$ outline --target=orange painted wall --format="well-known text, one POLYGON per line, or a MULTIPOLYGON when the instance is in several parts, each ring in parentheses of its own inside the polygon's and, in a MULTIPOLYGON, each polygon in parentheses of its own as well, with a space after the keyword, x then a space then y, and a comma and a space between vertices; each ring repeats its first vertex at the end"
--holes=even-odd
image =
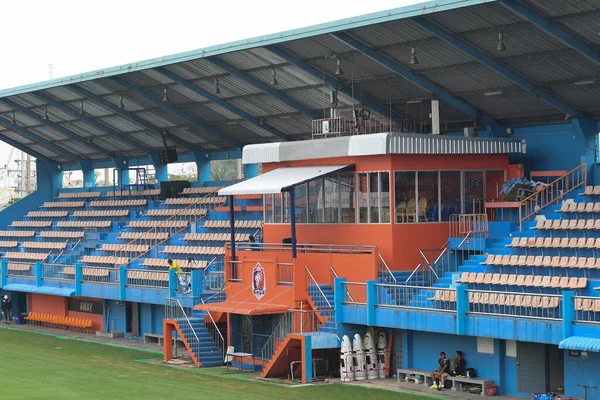
POLYGON ((94 331, 103 329, 104 320, 103 315, 84 313, 68 310, 67 299, 66 297, 38 294, 29 294, 29 311, 49 314, 67 317, 87 319, 92 321, 92 330, 94 331))
MULTIPOLYGON (((403 224, 297 224, 297 243, 318 244, 342 244, 375 245, 392 270, 413 270, 421 260, 419 250, 426 248, 438 248, 446 242, 449 230, 448 223, 403 224)), ((497 173, 488 173, 488 183, 486 193, 488 197, 495 193, 495 182, 503 180, 504 172, 508 167, 508 155, 386 155, 359 157, 344 157, 325 159, 302 160, 278 163, 263 164, 263 171, 266 172, 283 167, 315 165, 333 165, 354 164, 356 172, 405 170, 503 170, 497 173)), ((282 239, 291 237, 290 224, 265 224, 263 232, 265 243, 281 243, 282 239)), ((390 203, 395 204, 394 193, 392 189, 390 203)))

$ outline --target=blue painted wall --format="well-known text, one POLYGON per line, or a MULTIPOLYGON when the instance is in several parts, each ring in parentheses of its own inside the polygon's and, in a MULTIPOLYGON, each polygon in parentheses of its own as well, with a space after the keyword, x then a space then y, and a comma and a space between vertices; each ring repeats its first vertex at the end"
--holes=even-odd
POLYGON ((105 330, 110 331, 121 332, 125 332, 126 328, 126 321, 125 306, 117 306, 116 301, 112 300, 106 300, 105 305, 106 303, 105 319, 109 326, 105 326, 105 330))
POLYGON ((565 351, 565 394, 570 397, 584 398, 584 388, 576 386, 579 385, 595 386, 599 389, 588 389, 588 400, 600 400, 600 380, 599 376, 600 366, 600 353, 587 352, 587 358, 575 357, 569 356, 567 351, 565 351))

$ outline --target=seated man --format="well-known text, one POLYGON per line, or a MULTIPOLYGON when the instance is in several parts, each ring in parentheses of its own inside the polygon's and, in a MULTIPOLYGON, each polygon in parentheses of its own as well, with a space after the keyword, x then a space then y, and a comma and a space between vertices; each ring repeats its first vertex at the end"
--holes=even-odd
POLYGON ((431 376, 434 382, 430 389, 444 390, 444 379, 448 374, 450 370, 450 361, 446 356, 445 352, 441 352, 440 357, 438 361, 438 366, 437 370, 431 373, 431 376))
POLYGON ((456 358, 453 366, 453 370, 451 372, 451 376, 466 376, 466 363, 463 357, 463 355, 462 351, 456 351, 456 358))

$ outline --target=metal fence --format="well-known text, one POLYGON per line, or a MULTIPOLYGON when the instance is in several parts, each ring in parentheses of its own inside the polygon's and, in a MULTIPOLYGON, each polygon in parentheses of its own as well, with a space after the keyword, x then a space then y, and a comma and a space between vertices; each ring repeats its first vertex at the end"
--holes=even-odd
MULTIPOLYGON (((303 244, 305 243, 296 245, 297 253, 325 253, 329 254, 333 253, 342 254, 371 254, 376 250, 376 246, 332 244, 303 244)), ((236 242, 236 251, 250 250, 259 251, 291 251, 292 247, 292 244, 272 243, 254 243, 256 244, 236 242)), ((228 241, 225 245, 226 249, 230 249, 232 244, 228 241)))
POLYGON ((467 290, 469 307, 468 309, 470 314, 478 314, 545 319, 558 320, 562 319, 562 295, 538 294, 530 294, 506 292, 498 292, 475 290, 467 290))
POLYGON ((107 284, 111 284, 115 285, 119 283, 119 268, 103 267, 87 267, 83 267, 82 276, 82 283, 107 284))
POLYGON ((377 298, 377 307, 423 309, 429 309, 439 311, 456 311, 456 291, 453 289, 440 289, 429 287, 424 287, 405 285, 381 284, 376 284, 377 298))
POLYGON ((127 270, 127 286, 142 286, 146 287, 167 288, 169 287, 169 271, 157 271, 135 270, 127 270))
POLYGON ((366 283, 356 282, 344 282, 343 285, 345 289, 345 295, 342 303, 361 305, 366 305, 366 283))
POLYGON ((35 278, 35 264, 30 263, 16 262, 8 262, 7 269, 7 276, 10 277, 28 278, 32 279, 35 278))
POLYGON ((42 263, 42 280, 69 281, 74 281, 75 267, 73 266, 58 264, 50 264, 42 263))
POLYGON ((210 291, 220 291, 224 287, 225 279, 225 275, 224 271, 208 271, 208 273, 205 277, 205 290, 210 291))
POLYGON ((357 118, 337 117, 333 118, 316 119, 312 121, 312 139, 364 134, 393 132, 402 133, 424 133, 430 129, 430 125, 426 121, 406 120, 396 120, 394 119, 361 117, 357 118))
POLYGON ((577 323, 600 323, 600 298, 596 297, 582 296, 574 296, 575 304, 575 310, 576 312, 574 321, 577 323))
POLYGON ((454 214, 450 215, 449 228, 449 238, 463 238, 469 235, 473 238, 483 237, 487 237, 488 229, 488 219, 486 214, 454 214))
POLYGON ((277 283, 280 285, 293 285, 293 263, 277 263, 277 283))

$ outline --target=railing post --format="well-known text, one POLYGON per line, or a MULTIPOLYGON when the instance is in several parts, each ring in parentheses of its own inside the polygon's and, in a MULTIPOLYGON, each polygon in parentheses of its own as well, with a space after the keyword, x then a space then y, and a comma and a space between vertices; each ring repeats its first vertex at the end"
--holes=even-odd
POLYGON ((563 333, 563 340, 571 336, 572 336, 572 325, 575 318, 575 312, 574 291, 562 291, 562 319, 563 327, 562 325, 563 333))
POLYGON ((121 301, 125 301, 126 297, 127 272, 127 267, 125 266, 119 266, 119 300, 121 301))
POLYGON ((456 285, 456 307, 457 319, 456 317, 457 325, 457 335, 464 335, 466 328, 466 315, 468 311, 469 306, 467 289, 467 285, 461 284, 456 285))
POLYGON ((81 296, 82 292, 83 269, 83 265, 80 263, 76 263, 75 266, 75 277, 74 275, 75 283, 75 295, 77 296, 81 296))
POLYGON ((42 280, 43 274, 42 270, 43 270, 42 266, 42 262, 36 262, 35 264, 36 282, 36 286, 39 287, 43 285, 42 280))
POLYGON ((346 278, 334 278, 334 304, 335 320, 337 325, 338 323, 338 329, 340 324, 342 323, 342 304, 346 296, 345 286, 346 278))
POLYGON ((8 260, 2 258, 1 263, 1 270, 0 285, 0 289, 7 285, 8 265, 8 260))
POLYGON ((173 297, 172 298, 176 297, 176 289, 178 285, 178 278, 175 269, 170 269, 169 272, 169 297, 173 297))
POLYGON ((204 290, 204 270, 200 269, 201 270, 192 270, 190 274, 191 291, 191 295, 195 297, 200 296, 204 290))
POLYGON ((366 292, 367 314, 367 326, 376 326, 376 321, 375 312, 377 301, 377 289, 376 284, 379 283, 375 280, 368 280, 366 283, 366 292))

